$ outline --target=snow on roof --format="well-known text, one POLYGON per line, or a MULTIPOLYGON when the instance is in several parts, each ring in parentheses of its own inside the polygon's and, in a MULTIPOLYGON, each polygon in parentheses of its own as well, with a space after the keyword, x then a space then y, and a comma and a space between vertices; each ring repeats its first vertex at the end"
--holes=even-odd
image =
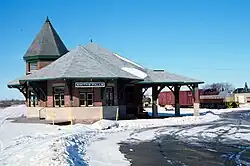
POLYGON ((147 74, 143 72, 140 70, 134 68, 122 67, 121 69, 125 71, 138 77, 143 79, 148 76, 147 75, 147 74))
POLYGON ((136 63, 129 60, 124 57, 121 56, 116 53, 113 54, 122 60, 137 66, 143 69, 143 67, 136 63))
POLYGON ((28 81, 43 80, 52 79, 59 78, 57 79, 84 78, 126 78, 131 79, 140 80, 140 78, 135 76, 135 75, 130 73, 123 70, 118 66, 110 62, 109 60, 102 57, 101 54, 97 54, 93 52, 82 46, 78 46, 55 61, 54 61, 45 67, 22 78, 21 81, 25 81, 30 80, 28 81))

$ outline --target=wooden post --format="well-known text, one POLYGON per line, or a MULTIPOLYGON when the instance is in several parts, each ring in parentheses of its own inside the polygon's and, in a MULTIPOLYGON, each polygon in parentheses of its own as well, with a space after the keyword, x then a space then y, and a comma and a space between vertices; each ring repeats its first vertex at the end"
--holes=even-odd
POLYGON ((103 108, 102 110, 103 107, 104 106, 100 107, 100 120, 104 119, 103 118, 103 108))
POLYGON ((53 111, 52 113, 52 123, 54 127, 54 125, 55 113, 53 111))
POLYGON ((141 87, 137 85, 136 87, 135 85, 134 92, 135 97, 134 100, 134 105, 137 112, 136 111, 137 117, 140 113, 140 110, 142 106, 142 88, 141 87))
POLYGON ((72 109, 70 107, 70 122, 72 126, 73 124, 73 120, 72 109))
POLYGON ((116 122, 118 120, 119 114, 119 106, 116 111, 116 122))
POLYGON ((158 86, 153 85, 152 88, 152 117, 158 117, 158 114, 157 101, 158 96, 157 91, 158 89, 157 88, 158 86))
POLYGON ((193 100, 194 112, 194 116, 199 116, 200 101, 199 100, 199 91, 198 84, 195 84, 193 87, 193 100))
POLYGON ((30 103, 29 99, 30 101, 29 96, 30 96, 29 93, 28 84, 26 84, 26 90, 25 88, 26 92, 26 97, 25 95, 26 99, 26 106, 30 107, 28 106, 30 106, 29 102, 30 103))
POLYGON ((175 103, 175 116, 180 116, 180 105, 179 98, 180 86, 179 85, 175 85, 174 88, 175 103))
POLYGON ((138 107, 139 111, 138 109, 139 113, 143 111, 143 98, 144 94, 142 88, 143 87, 139 87, 139 95, 140 93, 139 102, 139 109, 138 107))

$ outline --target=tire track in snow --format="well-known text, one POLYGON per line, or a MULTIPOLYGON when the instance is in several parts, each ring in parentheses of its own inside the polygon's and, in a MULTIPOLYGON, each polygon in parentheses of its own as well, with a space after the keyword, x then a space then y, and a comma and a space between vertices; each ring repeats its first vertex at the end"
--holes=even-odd
MULTIPOLYGON (((60 155, 62 154, 57 154, 53 152, 53 149, 49 146, 51 145, 55 142, 62 139, 62 140, 67 137, 70 137, 79 133, 79 131, 75 131, 71 132, 64 131, 62 132, 57 133, 54 135, 49 135, 49 134, 45 137, 24 136, 23 138, 19 139, 17 145, 16 145, 9 147, 10 149, 6 152, 1 154, 0 157, 0 165, 4 165, 8 163, 8 164, 12 165, 12 163, 17 166, 18 165, 22 166, 23 165, 27 165, 27 157, 29 160, 29 165, 38 165, 35 163, 42 163, 42 166, 46 164, 42 162, 45 160, 50 160, 52 163, 51 159, 56 158, 56 156, 51 156, 45 155, 49 153, 55 155, 60 155)), ((81 129, 83 130, 87 133, 91 129, 86 126, 81 129)), ((48 165, 50 165, 49 162, 48 165)))

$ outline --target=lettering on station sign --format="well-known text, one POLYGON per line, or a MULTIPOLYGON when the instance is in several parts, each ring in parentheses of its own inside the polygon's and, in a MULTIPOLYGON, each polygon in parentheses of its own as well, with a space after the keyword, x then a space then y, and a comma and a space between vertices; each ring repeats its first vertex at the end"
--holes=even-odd
POLYGON ((75 82, 75 86, 76 88, 80 88, 95 87, 105 87, 105 82, 75 82))

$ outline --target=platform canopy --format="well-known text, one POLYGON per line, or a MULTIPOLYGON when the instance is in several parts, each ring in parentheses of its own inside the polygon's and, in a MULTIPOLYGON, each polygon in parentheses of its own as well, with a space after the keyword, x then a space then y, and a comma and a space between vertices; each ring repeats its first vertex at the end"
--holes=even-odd
POLYGON ((187 77, 175 74, 162 70, 147 70, 147 72, 148 76, 142 81, 139 82, 139 84, 178 84, 182 85, 191 84, 200 84, 204 82, 202 81, 187 77))
POLYGON ((20 82, 19 81, 22 77, 19 78, 14 80, 13 80, 9 82, 8 83, 8 87, 11 88, 17 87, 20 86, 20 82))
POLYGON ((13 81, 9 82, 8 86, 10 87, 17 84, 19 79, 19 83, 29 81, 35 81, 57 79, 97 79, 108 79, 119 78, 130 79, 134 80, 139 84, 145 84, 176 83, 180 84, 193 83, 204 83, 198 80, 160 70, 154 70, 148 69, 140 65, 106 49, 101 47, 94 43, 90 43, 86 46, 78 46, 59 58, 47 66, 41 69, 23 77, 13 81))

